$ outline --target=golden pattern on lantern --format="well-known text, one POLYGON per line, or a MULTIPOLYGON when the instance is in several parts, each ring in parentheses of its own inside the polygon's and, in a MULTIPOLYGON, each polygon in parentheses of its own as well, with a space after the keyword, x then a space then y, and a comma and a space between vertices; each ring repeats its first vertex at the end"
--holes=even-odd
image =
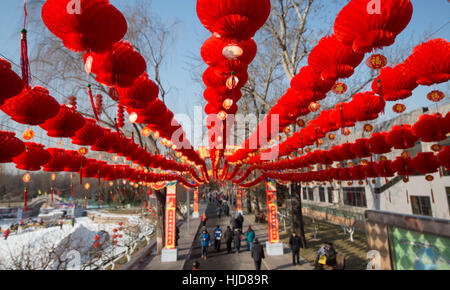
POLYGON ((340 185, 343 183, 341 181, 337 181, 337 184, 340 185))
POLYGON ((332 88, 332 92, 339 95, 343 94, 347 92, 348 88, 346 84, 342 82, 337 82, 332 88))
POLYGON ((336 139, 336 135, 332 133, 330 133, 328 137, 330 141, 331 140, 335 140, 336 139))
POLYGON ((369 133, 373 131, 374 129, 373 125, 369 124, 365 124, 364 127, 363 126, 365 132, 369 133))
POLYGON ((323 145, 324 143, 325 142, 321 139, 320 139, 317 141, 318 145, 323 145))
POLYGON ((310 153, 311 151, 311 149, 310 148, 306 148, 305 151, 306 153, 310 153))
POLYGON ((225 110, 230 110, 234 103, 234 101, 232 99, 228 98, 224 100, 222 105, 225 110))
POLYGON ((364 185, 364 183, 361 179, 361 181, 359 181, 359 185, 364 185))
POLYGON ((400 114, 406 111, 406 106, 403 104, 399 103, 393 106, 393 111, 396 113, 400 114))
POLYGON ((315 102, 313 102, 308 106, 310 107, 308 107, 311 112, 315 112, 319 111, 321 107, 319 103, 315 102))
POLYGON ((362 159, 361 164, 365 166, 368 165, 368 161, 367 160, 363 160, 362 159))
POLYGON ((352 186, 353 184, 353 182, 349 182, 351 181, 347 182, 348 187, 349 186, 352 186))
POLYGON ((384 55, 378 54, 374 54, 367 59, 366 64, 369 68, 376 70, 378 70, 386 66, 387 64, 387 59, 384 55))
POLYGON ((430 182, 434 181, 434 177, 431 175, 427 175, 426 178, 426 180, 430 182))
POLYGON ((435 145, 431 146, 431 150, 435 152, 441 152, 443 148, 443 146, 438 144, 433 144, 435 145))
POLYGON ((157 131, 155 132, 154 133, 154 137, 155 139, 159 139, 160 135, 161 134, 157 131))
POLYGON ((152 131, 150 128, 146 127, 144 128, 140 131, 141 135, 145 137, 149 137, 151 135, 152 131))
POLYGON ((352 132, 349 128, 345 128, 342 133, 344 134, 342 135, 349 136, 352 132))
POLYGON ((379 160, 383 162, 386 162, 388 160, 386 156, 381 156, 379 160))
POLYGON ((33 139, 35 135, 34 131, 32 129, 29 129, 25 130, 22 136, 23 139, 27 141, 29 141, 33 139))
POLYGON ((84 156, 87 154, 88 154, 89 150, 85 147, 82 147, 78 149, 78 153, 84 156))
POLYGON ((284 134, 288 135, 291 131, 290 127, 287 127, 283 130, 284 134))
POLYGON ((411 158, 411 156, 407 151, 403 151, 401 155, 401 157, 405 159, 410 158, 411 158))
POLYGON ((306 123, 303 119, 299 119, 298 121, 297 119, 297 125, 302 128, 305 127, 306 123))
POLYGON ((24 175, 23 178, 24 183, 29 183, 29 182, 31 179, 30 173, 29 175, 28 173, 24 175))
POLYGON ((436 90, 434 90, 427 95, 427 99, 433 102, 439 102, 445 98, 445 94, 443 92, 436 90))
POLYGON ((231 90, 235 88, 238 84, 239 83, 239 79, 235 76, 231 76, 227 79, 226 84, 227 88, 231 90))

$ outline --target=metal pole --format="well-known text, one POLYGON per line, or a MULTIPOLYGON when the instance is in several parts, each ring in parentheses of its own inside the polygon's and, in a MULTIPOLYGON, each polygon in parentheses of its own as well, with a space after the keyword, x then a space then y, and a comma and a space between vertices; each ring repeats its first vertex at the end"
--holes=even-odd
POLYGON ((296 231, 295 230, 294 223, 294 207, 293 202, 292 187, 292 183, 290 183, 289 186, 289 191, 291 202, 291 224, 292 232, 296 231))

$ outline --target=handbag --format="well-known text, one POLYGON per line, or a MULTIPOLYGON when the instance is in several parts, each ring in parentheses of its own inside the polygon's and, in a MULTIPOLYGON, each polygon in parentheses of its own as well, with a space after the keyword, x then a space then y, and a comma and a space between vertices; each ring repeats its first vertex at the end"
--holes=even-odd
POLYGON ((319 258, 318 263, 322 265, 326 265, 326 263, 327 257, 325 255, 321 255, 319 258))

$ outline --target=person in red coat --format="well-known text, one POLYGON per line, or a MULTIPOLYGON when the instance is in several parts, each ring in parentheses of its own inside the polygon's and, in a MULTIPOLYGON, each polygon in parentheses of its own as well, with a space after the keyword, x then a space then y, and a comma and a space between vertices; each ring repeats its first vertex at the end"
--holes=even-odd
POLYGON ((6 229, 3 235, 5 240, 7 240, 7 239, 10 234, 10 229, 8 229, 10 228, 6 229))

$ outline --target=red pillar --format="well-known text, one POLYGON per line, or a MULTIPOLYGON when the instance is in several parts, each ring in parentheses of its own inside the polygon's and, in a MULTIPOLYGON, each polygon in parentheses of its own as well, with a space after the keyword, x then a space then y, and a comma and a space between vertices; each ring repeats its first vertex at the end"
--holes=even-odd
POLYGON ((27 189, 25 186, 24 195, 24 211, 27 211, 27 189))

